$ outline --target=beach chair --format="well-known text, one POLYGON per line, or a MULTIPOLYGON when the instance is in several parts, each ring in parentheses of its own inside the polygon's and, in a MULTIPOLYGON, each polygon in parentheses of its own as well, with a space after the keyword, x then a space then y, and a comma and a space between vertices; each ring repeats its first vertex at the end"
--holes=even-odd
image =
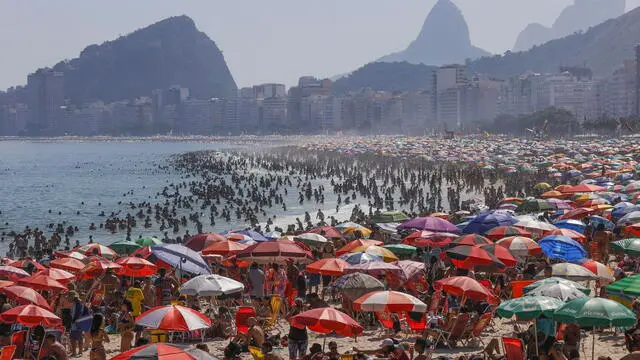
POLYGON ((340 360, 353 360, 355 356, 354 354, 344 354, 340 355, 340 360))
POLYGON ((485 345, 481 338, 482 333, 490 324, 493 317, 493 313, 486 313, 481 315, 477 322, 473 325, 467 337, 462 340, 465 341, 465 346, 471 342, 477 340, 483 345, 485 345))
POLYGON ((251 354, 254 360, 260 360, 264 359, 264 355, 260 348, 259 348, 252 346, 248 346, 249 353, 251 354))
POLYGON ((278 318, 280 310, 282 303, 282 298, 277 295, 272 295, 270 305, 271 303, 271 311, 270 315, 263 324, 262 326, 265 333, 276 328, 281 328, 278 324, 278 318))
POLYGON ((9 345, 2 347, 0 350, 0 360, 12 360, 14 355, 16 352, 17 346, 15 345, 9 345))
POLYGON ((504 351, 505 356, 506 360, 525 360, 525 353, 523 344, 521 339, 507 337, 503 337, 502 340, 504 351))
POLYGON ((10 340, 11 341, 10 345, 15 345, 16 347, 15 353, 18 358, 22 358, 23 356, 26 344, 26 339, 27 331, 23 330, 24 331, 19 331, 12 333, 10 340))
POLYGON ((453 325, 449 331, 444 330, 440 330, 435 343, 439 343, 442 339, 445 345, 450 349, 453 349, 458 341, 463 335, 468 325, 471 316, 467 313, 463 313, 458 315, 454 320, 453 325))
POLYGON ((409 328, 411 332, 416 333, 422 334, 426 329, 427 325, 427 320, 426 313, 416 313, 421 316, 419 320, 413 318, 411 313, 408 313, 406 317, 406 321, 409 328))
POLYGON ((236 334, 247 334, 249 329, 248 320, 251 317, 256 317, 256 312, 254 307, 248 306, 239 307, 235 317, 236 334))
POLYGON ((393 329, 393 320, 390 312, 375 312, 376 317, 378 320, 382 325, 384 333, 387 334, 391 333, 393 329))

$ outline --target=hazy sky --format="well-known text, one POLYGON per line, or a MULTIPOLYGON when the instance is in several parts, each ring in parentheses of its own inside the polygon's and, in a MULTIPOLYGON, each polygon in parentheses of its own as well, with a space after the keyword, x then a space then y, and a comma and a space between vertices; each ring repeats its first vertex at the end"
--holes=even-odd
MULTIPOLYGON (((26 82, 26 75, 39 67, 50 66, 63 59, 76 57, 85 46, 109 40, 169 16, 186 14, 195 20, 197 26, 214 40, 223 52, 233 75, 239 86, 268 82, 280 82, 291 86, 302 75, 332 76, 353 70, 388 53, 404 49, 417 35, 423 22, 436 0, 154 0, 0 0, 0 89, 26 82)), ((472 43, 492 53, 502 53, 512 47, 519 32, 531 21, 550 25, 562 9, 574 0, 453 0, 461 9, 470 27, 472 43)), ((628 9, 640 6, 640 0, 627 0, 628 9)))

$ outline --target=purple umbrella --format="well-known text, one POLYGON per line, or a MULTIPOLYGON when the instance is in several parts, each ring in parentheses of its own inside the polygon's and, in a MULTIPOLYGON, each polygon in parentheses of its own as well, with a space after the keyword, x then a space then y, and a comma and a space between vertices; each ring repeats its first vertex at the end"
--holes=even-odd
POLYGON ((398 266, 391 263, 387 263, 379 261, 374 262, 369 262, 356 265, 351 265, 345 268, 345 273, 351 273, 358 272, 365 273, 376 276, 378 275, 385 274, 388 270, 400 274, 403 270, 398 266))
POLYGON ((556 209, 561 210, 573 210, 575 207, 571 205, 570 201, 558 199, 556 198, 549 198, 551 199, 546 199, 546 201, 552 204, 556 209))
POLYGON ((410 220, 403 223, 396 228, 400 230, 405 229, 409 229, 424 230, 436 232, 443 232, 458 233, 459 229, 453 224, 445 220, 440 218, 427 216, 428 217, 421 217, 410 220))

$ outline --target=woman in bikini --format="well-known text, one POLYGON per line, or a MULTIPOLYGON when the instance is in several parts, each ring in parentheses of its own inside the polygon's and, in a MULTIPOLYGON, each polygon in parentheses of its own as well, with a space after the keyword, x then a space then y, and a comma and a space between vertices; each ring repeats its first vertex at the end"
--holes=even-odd
POLYGON ((106 360, 106 352, 104 347, 103 342, 109 342, 108 334, 103 330, 104 324, 104 318, 102 314, 95 314, 93 318, 92 325, 90 332, 91 343, 90 356, 90 360, 106 360))
POLYGON ((121 335, 120 352, 124 352, 131 349, 131 344, 134 336, 133 329, 134 325, 133 320, 131 313, 132 309, 132 304, 128 300, 124 300, 121 305, 121 314, 118 320, 118 329, 121 335))

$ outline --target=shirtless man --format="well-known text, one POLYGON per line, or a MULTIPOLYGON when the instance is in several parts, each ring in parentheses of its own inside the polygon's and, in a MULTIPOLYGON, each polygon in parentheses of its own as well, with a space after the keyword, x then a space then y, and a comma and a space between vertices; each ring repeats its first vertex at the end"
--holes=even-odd
POLYGON ((249 327, 247 334, 238 333, 236 337, 233 341, 243 346, 243 347, 248 346, 262 347, 265 342, 265 337, 264 330, 258 325, 255 317, 251 317, 247 319, 247 323, 249 327))
POLYGON ((120 286, 120 280, 118 276, 114 273, 113 269, 107 269, 103 276, 95 280, 90 289, 88 294, 92 294, 94 290, 100 290, 104 295, 104 300, 106 304, 110 304, 115 298, 115 293, 119 290, 120 286))

